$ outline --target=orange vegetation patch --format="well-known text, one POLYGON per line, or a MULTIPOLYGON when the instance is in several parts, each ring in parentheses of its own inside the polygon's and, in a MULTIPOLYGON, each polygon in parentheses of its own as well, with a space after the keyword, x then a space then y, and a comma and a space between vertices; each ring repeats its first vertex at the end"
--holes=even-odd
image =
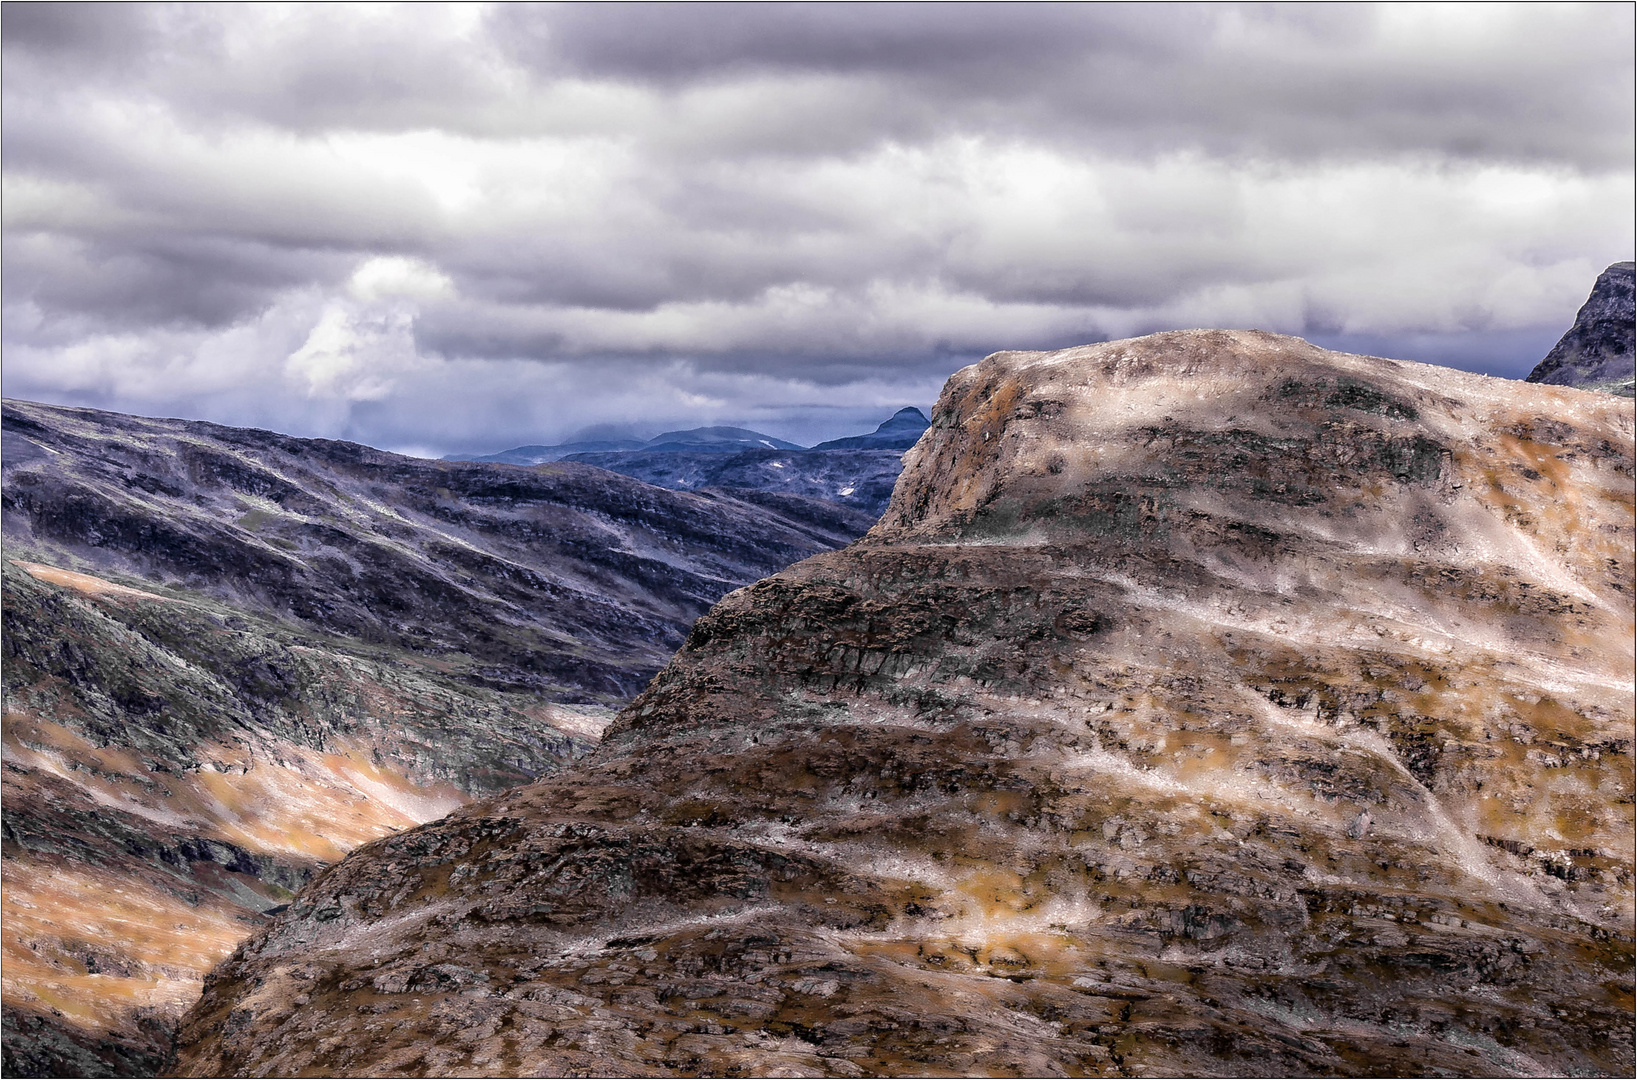
POLYGON ((172 599, 149 592, 121 585, 90 575, 41 564, 17 560, 9 560, 15 565, 42 581, 62 587, 69 588, 88 596, 100 596, 174 603, 172 599))
POLYGON ((5 861, 4 931, 0 938, 0 990, 8 1004, 44 1006, 81 1027, 103 1032, 123 1030, 136 1009, 147 1008, 178 1017, 198 996, 204 974, 231 951, 253 928, 234 904, 206 897, 197 908, 141 879, 114 871, 92 871, 25 856, 5 861))
POLYGON ((419 786, 400 774, 376 765, 364 750, 346 745, 329 754, 289 745, 279 746, 276 759, 266 751, 239 745, 200 745, 197 756, 215 767, 182 774, 155 772, 129 751, 93 745, 63 725, 15 712, 6 714, 4 724, 5 757, 73 784, 99 805, 236 844, 252 852, 304 861, 335 862, 356 846, 442 816, 469 800, 451 785, 419 786))

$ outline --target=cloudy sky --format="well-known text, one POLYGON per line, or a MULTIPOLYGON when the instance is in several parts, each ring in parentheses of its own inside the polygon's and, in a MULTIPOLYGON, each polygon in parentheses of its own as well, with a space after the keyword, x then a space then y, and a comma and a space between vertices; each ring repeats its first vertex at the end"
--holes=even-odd
POLYGON ((867 429, 903 404, 929 405, 949 372, 998 348, 1050 348, 1183 326, 1263 327, 1342 347, 1522 377, 1567 327, 1600 269, 1633 251, 1633 5, 551 5, 66 5, 4 4, 4 392, 8 396, 258 426, 433 455, 558 440, 590 425, 743 424, 804 443, 867 429))

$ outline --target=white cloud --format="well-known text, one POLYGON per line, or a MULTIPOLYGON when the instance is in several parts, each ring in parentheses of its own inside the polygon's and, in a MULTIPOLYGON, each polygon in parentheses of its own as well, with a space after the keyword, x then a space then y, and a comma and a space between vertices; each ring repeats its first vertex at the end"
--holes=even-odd
POLYGON ((801 437, 831 437, 875 404, 925 403, 941 374, 993 348, 1048 347, 1175 326, 1236 325, 1395 344, 1510 373, 1572 317, 1600 268, 1632 254, 1631 9, 1620 5, 1372 6, 697 7, 88 6, 6 5, 5 333, 7 392, 142 411, 210 410, 219 419, 418 446, 551 438, 597 420, 779 422, 801 437))

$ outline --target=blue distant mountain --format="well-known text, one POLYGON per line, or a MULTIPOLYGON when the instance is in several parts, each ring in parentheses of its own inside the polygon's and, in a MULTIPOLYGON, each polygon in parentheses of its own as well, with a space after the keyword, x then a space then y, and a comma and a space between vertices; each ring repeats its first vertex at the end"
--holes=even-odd
POLYGON ((811 449, 749 429, 721 425, 665 432, 645 441, 632 438, 587 438, 594 435, 618 435, 618 430, 586 429, 576 441, 555 445, 522 446, 491 455, 445 459, 532 465, 565 459, 593 465, 672 490, 696 490, 706 487, 765 493, 770 499, 793 495, 827 500, 878 516, 888 504, 901 464, 901 452, 913 446, 931 422, 918 408, 905 407, 879 425, 874 432, 824 442, 811 449))
POLYGON ((813 450, 878 450, 895 449, 904 450, 912 447, 922 434, 930 425, 930 420, 918 409, 906 406, 880 425, 873 433, 827 441, 814 446, 813 450))
POLYGON ((490 455, 448 455, 442 460, 459 461, 492 462, 529 466, 559 460, 576 453, 595 452, 613 452, 643 449, 644 441, 636 439, 578 441, 554 445, 531 445, 517 447, 490 455))
POLYGON ((720 426, 699 428, 661 433, 636 449, 650 453, 679 452, 733 453, 749 450, 804 450, 802 446, 751 430, 737 427, 720 426))
POLYGON ((718 426, 666 432, 647 440, 627 438, 580 440, 560 444, 520 446, 490 455, 448 455, 443 460, 458 461, 494 462, 529 466, 559 460, 581 453, 612 453, 641 451, 651 453, 736 453, 748 450, 804 450, 800 445, 745 428, 718 426))

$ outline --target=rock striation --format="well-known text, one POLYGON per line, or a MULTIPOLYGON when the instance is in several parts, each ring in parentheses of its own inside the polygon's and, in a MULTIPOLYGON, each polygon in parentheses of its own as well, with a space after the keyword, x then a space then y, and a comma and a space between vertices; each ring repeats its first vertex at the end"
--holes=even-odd
POLYGON ((665 491, 579 464, 530 469, 417 461, 355 445, 9 401, 4 406, 4 858, 4 1072, 9 1075, 151 1075, 166 1065, 176 1019, 198 995, 201 976, 317 872, 355 847, 559 768, 587 751, 619 705, 661 665, 696 616, 724 592, 861 533, 873 520, 826 502, 770 494, 747 500, 665 491))
POLYGON ((1633 411, 1627 400, 1319 349, 1294 337, 1195 330, 1048 353, 999 353, 951 378, 880 522, 861 543, 805 561, 721 600, 592 754, 569 769, 358 849, 215 969, 178 1035, 181 1075, 1137 1075, 1630 1074, 1633 1067, 1633 411))
POLYGON ((1637 391, 1637 353, 1633 352, 1637 334, 1637 287, 1633 282, 1637 264, 1624 262, 1612 264, 1599 276, 1588 299, 1577 314, 1574 324, 1533 371, 1525 381, 1602 390, 1631 398, 1637 391))

